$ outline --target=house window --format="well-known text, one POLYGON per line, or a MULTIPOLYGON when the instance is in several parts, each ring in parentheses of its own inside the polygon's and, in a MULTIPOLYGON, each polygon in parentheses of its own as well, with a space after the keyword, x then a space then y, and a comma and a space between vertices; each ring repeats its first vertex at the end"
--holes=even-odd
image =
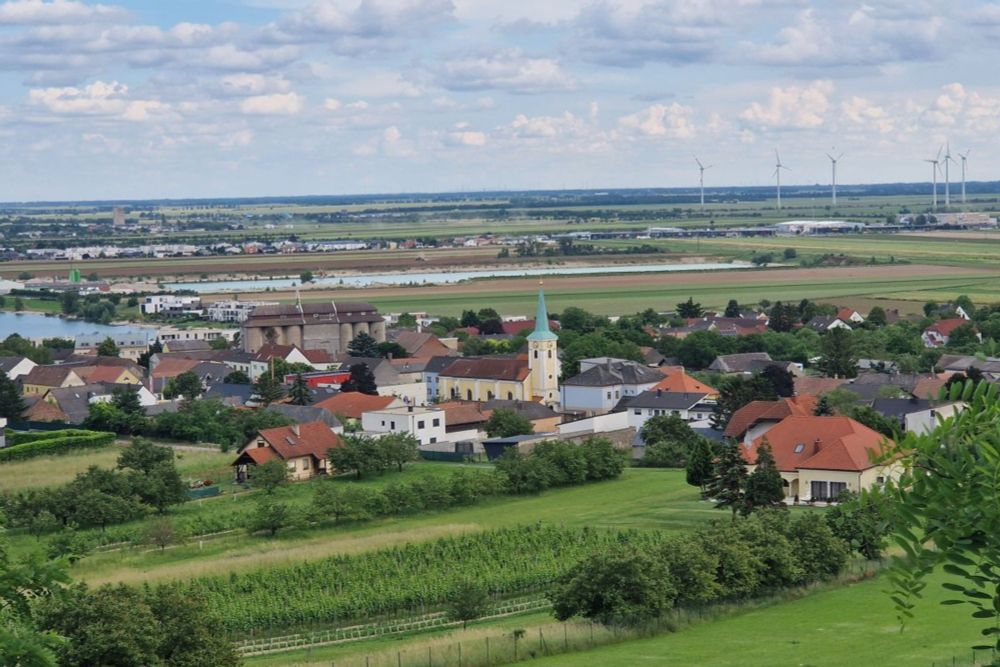
POLYGON ((538 357, 538 350, 534 350, 534 358, 537 359, 538 357))
POLYGON ((287 469, 290 471, 294 472, 295 470, 295 463, 294 461, 291 461, 287 462, 287 469))
POLYGON ((432 425, 435 427, 439 427, 440 425, 440 419, 438 418, 434 418, 432 421, 432 425))
POLYGON ((793 450, 794 453, 799 454, 803 452, 805 447, 804 443, 800 443, 796 444, 793 450))
POLYGON ((431 443, 429 444, 434 444, 437 442, 437 438, 435 437, 431 437, 429 442, 431 443))
POLYGON ((876 479, 876 483, 880 486, 884 486, 885 482, 885 477, 883 476, 878 476, 876 479))
POLYGON ((417 424, 417 428, 420 429, 424 429, 425 427, 425 421, 418 421, 417 424))
POLYGON ((390 424, 390 428, 391 430, 395 430, 396 429, 396 425, 395 421, 391 421, 390 424))
POLYGON ((473 393, 471 389, 468 389, 467 392, 467 400, 471 401, 472 399, 473 401, 473 393))
POLYGON ((310 468, 310 459, 306 458, 305 457, 302 461, 302 469, 305 470, 309 470, 310 468))
POLYGON ((611 398, 611 392, 609 391, 607 392, 606 393, 606 397, 609 401, 611 398))
POLYGON ((637 415, 641 416, 642 412, 641 409, 634 409, 634 414, 637 415))
POLYGON ((549 350, 548 353, 548 358, 551 359, 553 355, 553 354, 552 350, 549 350))
POLYGON ((512 400, 513 398, 513 393, 508 391, 507 394, 507 400, 512 400))

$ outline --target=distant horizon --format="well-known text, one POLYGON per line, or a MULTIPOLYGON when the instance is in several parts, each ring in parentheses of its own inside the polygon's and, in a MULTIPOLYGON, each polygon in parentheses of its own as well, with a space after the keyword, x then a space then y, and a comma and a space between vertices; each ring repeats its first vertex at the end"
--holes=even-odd
MULTIPOLYGON (((0 201, 0 208, 66 205, 105 206, 184 202, 271 202, 294 203, 301 200, 329 199, 341 200, 383 198, 442 197, 453 199, 464 197, 474 198, 489 195, 540 195, 618 193, 636 193, 643 192, 654 194, 699 195, 699 185, 688 186, 574 187, 561 188, 446 190, 383 191, 336 193, 197 196, 76 199, 52 199, 9 201, 0 201)), ((888 181, 882 182, 837 183, 838 197, 846 196, 852 189, 905 188, 916 189, 926 187, 928 200, 932 197, 933 182, 929 181, 888 181)), ((795 184, 782 182, 782 199, 815 198, 830 194, 831 183, 795 184)), ((776 185, 718 185, 710 186, 706 184, 704 190, 707 198, 710 194, 747 192, 758 195, 776 192, 776 185)), ((1000 180, 966 180, 967 195, 1000 194, 1000 180), (996 186, 996 190, 984 189, 996 186)), ((959 204, 955 199, 961 196, 961 181, 951 181, 952 206, 959 204)), ((924 192, 911 192, 891 194, 860 193, 860 196, 921 196, 924 192)), ((944 184, 940 180, 937 185, 939 207, 943 206, 944 184)), ((714 203, 706 201, 706 206, 714 203)))

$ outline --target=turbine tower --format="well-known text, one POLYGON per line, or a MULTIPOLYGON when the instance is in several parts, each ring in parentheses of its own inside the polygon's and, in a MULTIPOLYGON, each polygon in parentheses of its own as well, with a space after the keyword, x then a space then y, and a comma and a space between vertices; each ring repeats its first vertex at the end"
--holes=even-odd
POLYGON ((776 191, 777 195, 776 206, 779 211, 781 208, 781 188, 780 173, 782 169, 791 170, 782 164, 780 159, 780 155, 777 149, 775 149, 776 163, 774 175, 776 179, 776 191))
POLYGON ((827 152, 826 156, 830 159, 832 168, 832 205, 836 207, 837 199, 837 182, 836 178, 838 161, 843 157, 843 152, 835 158, 827 152))
POLYGON ((959 154, 961 161, 961 177, 962 181, 961 194, 961 201, 964 206, 966 202, 966 176, 967 158, 972 149, 968 149, 965 154, 959 154))
POLYGON ((937 178, 942 149, 943 147, 939 149, 936 157, 932 159, 924 159, 924 161, 932 164, 932 179, 933 185, 932 210, 937 210, 937 178))
POLYGON ((695 160, 698 165, 700 174, 699 176, 700 196, 700 205, 703 212, 705 207, 704 190, 704 172, 708 169, 712 168, 713 165, 704 166, 696 156, 695 160))
POLYGON ((950 153, 950 142, 947 141, 944 158, 945 192, 945 208, 947 209, 950 205, 950 176, 949 163, 954 161, 950 153))

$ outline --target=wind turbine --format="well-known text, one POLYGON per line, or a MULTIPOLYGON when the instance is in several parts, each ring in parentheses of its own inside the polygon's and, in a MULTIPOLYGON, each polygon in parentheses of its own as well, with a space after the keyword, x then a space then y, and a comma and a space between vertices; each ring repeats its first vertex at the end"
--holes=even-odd
POLYGON ((705 207, 704 190, 704 172, 708 169, 712 168, 713 165, 704 166, 696 156, 695 160, 698 165, 700 173, 699 177, 700 193, 700 202, 701 208, 703 211, 705 207))
POLYGON ((949 163, 954 161, 950 153, 950 142, 947 142, 944 158, 944 162, 945 168, 944 167, 945 181, 945 208, 947 209, 950 205, 950 176, 949 163))
POLYGON ((781 169, 791 170, 781 163, 779 152, 775 148, 776 162, 776 166, 774 174, 776 179, 777 205, 777 209, 781 210, 781 188, 780 173, 781 169))
POLYGON ((832 205, 836 207, 837 199, 837 183, 836 179, 837 165, 838 161, 843 157, 843 152, 835 158, 830 154, 826 152, 826 156, 830 159, 832 168, 832 205))
POLYGON ((937 210, 937 178, 942 149, 943 147, 939 149, 936 157, 932 159, 924 159, 923 161, 932 164, 933 194, 933 200, 932 209, 937 210))
POLYGON ((965 154, 959 154, 961 161, 961 177, 962 181, 961 196, 962 204, 966 204, 966 174, 967 158, 972 149, 968 149, 965 154))

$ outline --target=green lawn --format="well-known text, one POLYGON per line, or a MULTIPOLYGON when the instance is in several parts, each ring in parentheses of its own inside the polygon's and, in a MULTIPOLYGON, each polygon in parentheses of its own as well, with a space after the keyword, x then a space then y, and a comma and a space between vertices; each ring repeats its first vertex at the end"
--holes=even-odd
MULTIPOLYGON (((67 483, 91 466, 113 469, 124 446, 114 445, 107 448, 57 456, 40 457, 26 460, 0 463, 0 489, 13 492, 31 488, 48 487, 67 483)), ((176 453, 178 470, 185 479, 219 478, 219 473, 228 473, 228 467, 233 455, 207 449, 203 451, 184 450, 176 453)))
POLYGON ((540 667, 563 667, 589 665, 610 667, 644 665, 669 666, 710 665, 714 667, 776 667, 787 666, 838 667, 844 665, 892 667, 951 665, 952 656, 971 664, 971 645, 981 643, 978 630, 983 622, 970 618, 967 607, 941 606, 940 601, 951 595, 939 586, 944 577, 935 576, 927 589, 926 598, 918 607, 916 618, 901 632, 886 589, 889 584, 884 577, 814 594, 804 598, 747 612, 737 616, 698 625, 670 634, 605 647, 585 652, 547 658, 531 662, 540 667))

